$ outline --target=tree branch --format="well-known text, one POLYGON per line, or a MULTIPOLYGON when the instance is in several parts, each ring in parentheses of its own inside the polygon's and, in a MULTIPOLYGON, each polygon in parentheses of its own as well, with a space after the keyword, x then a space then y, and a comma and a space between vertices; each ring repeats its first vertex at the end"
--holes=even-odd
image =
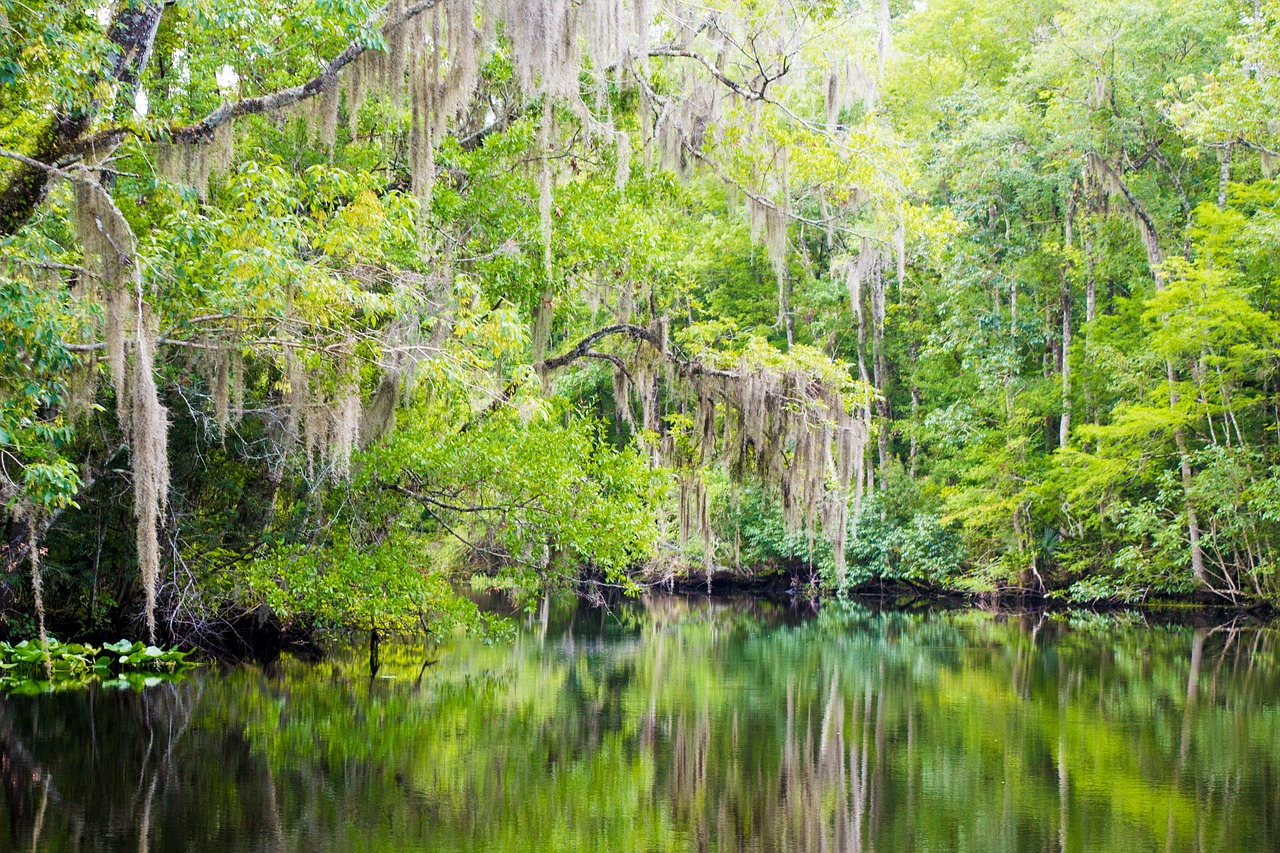
MULTIPOLYGON (((315 76, 302 84, 263 95, 225 103, 195 123, 170 127, 159 135, 173 142, 188 144, 206 143, 211 141, 217 128, 236 118, 249 115, 273 112, 319 95, 331 86, 336 85, 339 73, 371 48, 363 41, 359 39, 353 41, 315 76)), ((435 7, 440 0, 420 0, 383 25, 385 31, 404 25, 418 15, 435 7)), ((133 131, 124 127, 116 127, 101 132, 85 142, 84 147, 107 147, 117 143, 133 131)), ((389 7, 384 7, 369 18, 368 26, 373 27, 387 12, 389 7)))
POLYGON ((1235 144, 1255 150, 1270 157, 1276 158, 1280 156, 1280 152, 1269 149, 1258 143, 1247 140, 1242 135, 1228 143, 1223 144, 1235 144))
POLYGON ((0 156, 17 162, 32 170, 39 171, 44 173, 51 177, 63 175, 63 172, 55 166, 37 159, 29 157, 20 153, 0 148, 0 156))
POLYGON ((1123 179, 1120 173, 1098 152, 1089 152, 1086 156, 1101 169, 1109 181, 1121 192, 1135 214, 1148 256, 1149 264, 1158 289, 1162 289, 1164 285, 1163 254, 1159 245, 1158 231, 1153 220, 1145 208, 1123 179))
POLYGON ((416 501, 442 510, 464 514, 491 512, 506 513, 516 509, 550 514, 545 508, 534 505, 535 499, 543 496, 539 495, 524 502, 516 502, 509 504, 479 505, 463 505, 442 501, 419 489, 413 489, 397 483, 379 480, 378 485, 385 489, 399 493, 416 501))
POLYGON ((700 54, 696 52, 672 47, 662 47, 649 50, 648 56, 653 57, 669 57, 693 59, 703 65, 710 74, 718 81, 742 97, 751 100, 766 100, 763 91, 757 92, 731 79, 700 54))
POLYGON ((675 47, 659 47, 651 50, 648 55, 654 57, 690 58, 698 62, 719 82, 744 99, 763 102, 780 110, 798 124, 812 132, 826 137, 842 148, 846 147, 829 129, 820 124, 803 118, 780 101, 766 95, 766 88, 770 83, 783 77, 791 68, 787 57, 783 57, 781 72, 768 76, 757 57, 756 62, 760 72, 759 78, 761 82, 758 90, 735 81, 716 68, 707 58, 695 52, 675 47))
MULTIPOLYGON (((43 165, 60 163, 75 149, 81 155, 93 148, 81 145, 83 135, 87 132, 100 105, 100 101, 94 100, 88 109, 54 113, 50 123, 38 136, 29 162, 20 161, 23 166, 9 181, 0 198, 0 236, 13 235, 27 223, 47 194, 51 172, 43 165)), ((108 39, 117 47, 109 78, 128 87, 136 85, 150 57, 164 5, 153 0, 122 4, 109 30, 108 39)))
POLYGON ((727 378, 736 377, 736 372, 714 368, 697 361, 683 358, 663 347, 663 343, 658 334, 648 329, 631 324, 616 324, 595 331, 580 340, 572 347, 560 355, 545 359, 534 366, 540 373, 561 368, 583 357, 606 358, 604 354, 593 352, 593 346, 601 340, 616 335, 622 335, 648 344, 662 357, 674 366, 685 376, 703 375, 727 378))
MULTIPOLYGON (((84 495, 97 481, 114 459, 130 447, 128 442, 123 442, 108 450, 98 463, 89 462, 82 466, 83 475, 77 490, 71 497, 72 502, 84 495)), ((26 522, 19 523, 10 518, 6 525, 5 537, 9 546, 9 562, 11 567, 19 564, 27 557, 28 545, 27 527, 26 522)), ((46 517, 42 517, 37 525, 36 540, 43 540, 47 533, 70 506, 69 502, 56 508, 46 517)))
POLYGON ((607 361, 613 364, 616 370, 625 376, 630 383, 634 381, 624 362, 617 356, 611 354, 594 351, 589 351, 583 354, 583 358, 589 358, 607 361))
MULTIPOLYGON (((647 329, 631 324, 615 324, 595 331, 583 338, 562 354, 545 359, 532 367, 540 374, 564 367, 582 358, 592 358, 610 361, 615 367, 630 377, 621 359, 616 356, 596 351, 592 347, 600 341, 615 335, 622 335, 646 343, 674 366, 685 377, 700 375, 724 378, 737 378, 737 372, 714 368, 692 359, 686 359, 669 350, 664 349, 659 335, 647 329)), ((459 435, 467 432, 509 401, 518 384, 514 380, 482 410, 460 428, 459 435)))

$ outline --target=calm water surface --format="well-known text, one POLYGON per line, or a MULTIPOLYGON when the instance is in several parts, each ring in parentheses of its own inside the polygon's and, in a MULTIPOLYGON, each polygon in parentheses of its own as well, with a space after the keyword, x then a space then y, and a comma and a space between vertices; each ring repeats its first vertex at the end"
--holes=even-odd
POLYGON ((1280 849, 1280 633, 1242 622, 1217 628, 1165 627, 1135 618, 1003 616, 976 611, 910 614, 831 606, 809 616, 769 605, 665 598, 603 612, 572 606, 522 626, 512 644, 459 640, 438 649, 383 643, 373 675, 367 647, 339 648, 319 663, 286 657, 269 665, 203 669, 192 679, 135 693, 106 690, 0 701, 0 850, 81 851, 834 851, 1275 851, 1280 849))

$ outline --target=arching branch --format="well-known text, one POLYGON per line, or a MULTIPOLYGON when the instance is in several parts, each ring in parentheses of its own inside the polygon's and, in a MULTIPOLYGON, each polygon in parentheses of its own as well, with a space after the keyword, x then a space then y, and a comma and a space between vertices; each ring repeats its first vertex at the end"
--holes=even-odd
POLYGON ((593 351, 589 351, 584 353, 583 357, 601 360, 610 362, 618 372, 625 376, 629 383, 635 381, 622 359, 615 355, 593 351))
POLYGON ((557 369, 585 357, 604 357, 593 350, 594 345, 604 339, 617 335, 623 336, 646 343, 664 359, 669 362, 684 376, 704 375, 709 376, 736 377, 736 372, 714 368, 692 359, 687 359, 663 345, 662 337, 652 330, 631 324, 615 324, 595 331, 581 339, 569 349, 558 356, 550 357, 534 366, 541 373, 557 369))
MULTIPOLYGON (((366 40, 356 39, 322 69, 319 74, 301 84, 266 94, 223 104, 200 120, 192 124, 173 126, 162 133, 169 141, 187 144, 205 143, 211 141, 217 128, 236 118, 248 115, 271 113, 322 94, 329 86, 336 85, 338 74, 371 48, 366 40)), ((96 134, 78 146, 77 151, 107 148, 117 144, 133 130, 123 127, 115 127, 96 134)), ((395 29, 436 6, 440 0, 420 0, 383 25, 387 29, 395 29)), ((388 12, 386 6, 369 18, 367 26, 372 27, 388 12)))
MULTIPOLYGON (((616 324, 596 330, 584 337, 567 350, 559 355, 547 358, 535 364, 534 368, 540 375, 567 366, 583 358, 590 358, 608 361, 630 378, 622 359, 614 355, 595 351, 594 346, 602 340, 619 335, 648 344, 663 358, 669 362, 685 377, 699 375, 731 378, 739 376, 736 372, 714 368, 697 361, 685 358, 663 346, 662 336, 651 330, 631 324, 616 324)), ((482 410, 460 428, 459 433, 467 432, 510 401, 517 388, 517 382, 513 380, 482 410)))
MULTIPOLYGON (((756 91, 731 79, 706 58, 697 52, 676 47, 660 47, 651 49, 647 54, 651 57, 682 58, 692 59, 700 63, 712 77, 746 100, 765 100, 763 84, 760 91, 756 91)), ((765 78, 766 81, 774 78, 765 78)))
POLYGON ((1164 257, 1159 244, 1159 235, 1153 219, 1125 181, 1119 171, 1097 152, 1090 152, 1086 157, 1112 186, 1124 196, 1135 216, 1147 253, 1150 268, 1158 288, 1163 288, 1165 282, 1163 269, 1164 257))

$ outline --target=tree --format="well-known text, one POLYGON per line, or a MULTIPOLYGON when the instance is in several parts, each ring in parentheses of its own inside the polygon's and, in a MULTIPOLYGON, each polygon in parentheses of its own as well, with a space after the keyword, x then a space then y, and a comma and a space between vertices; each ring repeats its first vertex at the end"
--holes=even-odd
POLYGON ((279 618, 324 623, 462 618, 445 581, 469 572, 527 593, 592 579, 630 586, 645 578, 743 572, 743 530, 758 567, 835 590, 886 577, 984 592, 1272 596, 1270 536, 1229 524, 1227 507, 1268 507, 1275 401, 1269 124, 1272 9, 1224 2, 1163 4, 947 2, 910 10, 883 3, 836 3, 402 0, 387 5, 203 1, 114 8, 5 6, 0 118, 0 259, 8 304, 0 324, 7 378, 0 405, 11 595, 34 605, 16 575, 36 540, 45 544, 41 598, 72 628, 132 619, 175 636, 267 605, 279 618), (601 511, 627 520, 603 533, 601 511))

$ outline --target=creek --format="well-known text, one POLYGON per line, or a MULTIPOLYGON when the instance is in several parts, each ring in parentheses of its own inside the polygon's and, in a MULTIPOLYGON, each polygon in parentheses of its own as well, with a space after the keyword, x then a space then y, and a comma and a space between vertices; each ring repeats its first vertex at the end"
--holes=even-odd
POLYGON ((203 666, 188 677, 139 691, 105 688, 0 698, 0 849, 54 851, 398 851, 1210 851, 1280 850, 1280 632, 1262 623, 1177 625, 1136 614, 1002 613, 971 609, 906 612, 835 602, 815 608, 750 600, 653 597, 604 609, 571 602, 515 618, 513 637, 500 641, 456 637, 439 646, 383 639, 372 658, 365 642, 337 643, 318 659, 286 654, 269 663, 203 666))

